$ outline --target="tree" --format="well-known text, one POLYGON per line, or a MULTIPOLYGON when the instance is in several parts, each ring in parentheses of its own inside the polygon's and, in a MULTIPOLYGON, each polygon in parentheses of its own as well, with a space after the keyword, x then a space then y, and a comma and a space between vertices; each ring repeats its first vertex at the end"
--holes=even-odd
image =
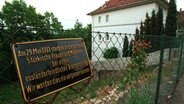
POLYGON ((28 31, 27 27, 28 28, 32 28, 32 26, 30 25, 34 24, 33 19, 37 18, 35 8, 34 8, 31 6, 28 7, 26 3, 22 0, 18 1, 15 0, 10 3, 10 2, 5 1, 5 5, 2 8, 2 18, 4 22, 5 25, 8 26, 8 30, 6 30, 10 33, 12 33, 19 29, 20 30, 16 32, 14 38, 18 40, 18 41, 25 40, 32 40, 32 37, 30 35, 26 35, 26 34, 28 31))
POLYGON ((84 25, 80 22, 79 21, 78 19, 77 19, 74 25, 74 31, 77 33, 75 34, 84 39, 86 39, 87 38, 86 29, 87 28, 82 26, 84 25))
POLYGON ((85 42, 88 54, 88 55, 91 60, 91 51, 92 45, 91 47, 92 43, 92 38, 91 40, 92 36, 91 30, 92 32, 91 24, 88 24, 85 28, 86 31, 84 32, 87 33, 87 38, 86 36, 85 42))
POLYGON ((5 6, 4 4, 0 13, 0 22, 1 26, 0 35, 1 33, 0 40, 0 63, 1 61, 0 65, 0 71, 8 66, 9 66, 6 73, 2 75, 7 77, 4 78, 15 80, 17 78, 13 77, 16 76, 15 72, 14 65, 9 65, 11 61, 11 57, 12 53, 10 47, 10 43, 12 40, 17 42, 26 41, 39 40, 52 38, 56 38, 60 35, 60 31, 64 30, 63 29, 62 25, 54 15, 53 13, 46 13, 43 15, 36 13, 36 9, 32 6, 28 5, 23 1, 25 0, 12 0, 14 1, 10 2, 5 1, 5 6))
POLYGON ((2 42, 3 37, 2 34, 3 29, 4 31, 4 26, 2 18, 2 13, 0 11, 0 45, 2 42))
POLYGON ((135 33, 137 35, 139 35, 139 29, 137 27, 135 33))
POLYGON ((133 40, 130 41, 129 52, 129 56, 132 56, 133 50, 132 52, 133 48, 133 40))
POLYGON ((63 29, 62 25, 54 15, 55 14, 47 12, 43 15, 36 13, 36 9, 32 6, 28 6, 23 0, 13 0, 11 3, 6 1, 5 4, 2 9, 3 20, 8 27, 8 32, 12 33, 19 29, 18 33, 17 31, 14 38, 17 40, 15 41, 28 41, 33 40, 55 38, 60 34, 63 29))
POLYGON ((91 40, 91 24, 89 24, 85 27, 83 27, 83 24, 78 21, 80 20, 76 20, 76 21, 73 28, 65 30, 62 36, 60 37, 65 38, 83 38, 86 45, 87 50, 89 58, 91 58, 91 43, 92 45, 91 40))
POLYGON ((146 18, 144 24, 145 30, 143 31, 145 31, 144 35, 150 35, 150 29, 151 25, 149 24, 151 24, 151 20, 148 13, 146 13, 146 18))
POLYGON ((82 26, 84 25, 78 21, 80 20, 76 20, 76 21, 73 28, 65 30, 63 36, 61 37, 70 38, 86 38, 87 36, 86 32, 86 28, 82 26))
POLYGON ((165 34, 168 36, 176 37, 177 23, 177 14, 176 5, 176 1, 174 0, 170 0, 169 4, 169 8, 168 9, 166 21, 165 34))
POLYGON ((47 12, 45 12, 42 20, 44 22, 40 24, 43 25, 44 29, 43 27, 43 30, 40 30, 42 34, 45 34, 43 35, 44 39, 56 38, 63 33, 63 25, 62 27, 61 22, 59 22, 57 18, 56 18, 52 12, 51 13, 47 12))
POLYGON ((140 35, 144 35, 144 26, 142 21, 141 20, 140 29, 140 35))
POLYGON ((135 40, 138 40, 139 38, 139 30, 140 29, 136 28, 135 35, 135 40))
POLYGON ((163 9, 162 11, 161 7, 159 7, 156 17, 156 23, 155 34, 160 36, 161 35, 164 33, 164 29, 163 20, 163 9))
POLYGON ((150 28, 149 26, 150 30, 150 35, 155 35, 156 27, 156 17, 155 10, 153 10, 152 13, 152 15, 150 23, 150 28))
MULTIPOLYGON (((174 0, 170 0, 169 5, 169 6, 166 19, 165 32, 165 33, 167 36, 176 37, 177 23, 177 14, 176 5, 176 1, 174 0)), ((171 49, 170 47, 169 54, 169 61, 171 58, 171 49)))
POLYGON ((82 29, 83 27, 82 23, 80 23, 78 19, 77 19, 74 25, 74 29, 77 31, 82 29))
POLYGON ((128 55, 128 49, 129 43, 128 38, 125 34, 124 40, 123 49, 123 57, 127 57, 128 55))
POLYGON ((44 15, 42 15, 38 13, 36 13, 36 9, 32 6, 26 4, 24 0, 12 0, 14 1, 10 2, 5 1, 5 5, 3 5, 2 9, 1 18, 3 22, 3 24, 7 26, 7 27, 6 31, 10 34, 7 34, 7 36, 12 38, 16 40, 17 41, 27 41, 45 39, 56 38, 62 33, 63 29, 63 27, 56 17, 55 17, 53 13, 46 12, 44 15), (14 34, 12 37, 11 34, 14 33, 14 34))

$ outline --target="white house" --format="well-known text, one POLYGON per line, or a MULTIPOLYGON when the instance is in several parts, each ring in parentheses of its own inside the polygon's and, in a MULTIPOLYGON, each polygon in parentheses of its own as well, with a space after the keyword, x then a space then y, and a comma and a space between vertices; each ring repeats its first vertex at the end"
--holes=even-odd
MULTIPOLYGON (((145 17, 146 13, 149 13, 150 17, 151 15, 152 10, 156 10, 156 12, 160 6, 163 9, 164 23, 166 18, 168 6, 168 1, 166 0, 110 0, 106 2, 104 2, 106 3, 95 10, 87 14, 92 16, 92 31, 96 32, 101 31, 99 32, 124 33, 135 34, 135 29, 140 26, 140 22, 145 20, 145 17)), ((93 61, 98 60, 99 56, 101 61, 102 60, 103 60, 102 54, 103 50, 104 50, 112 46, 120 47, 120 41, 124 41, 116 36, 117 37, 113 36, 115 34, 106 34, 102 36, 101 34, 92 33, 92 52, 93 50, 92 59, 93 61), (112 41, 119 41, 113 44, 112 41), (111 41, 111 42, 108 41, 112 40, 111 41)), ((119 49, 120 53, 121 53, 122 49, 119 49)))

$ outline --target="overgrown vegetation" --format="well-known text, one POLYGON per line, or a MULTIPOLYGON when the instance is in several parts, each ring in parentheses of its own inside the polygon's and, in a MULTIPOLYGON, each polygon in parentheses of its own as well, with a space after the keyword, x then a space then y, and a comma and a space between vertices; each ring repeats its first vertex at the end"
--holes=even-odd
POLYGON ((134 40, 133 53, 131 57, 131 62, 128 66, 129 69, 131 70, 138 71, 142 71, 146 70, 147 66, 146 68, 147 57, 147 53, 146 50, 150 48, 151 46, 150 47, 150 42, 146 42, 145 40, 134 40))

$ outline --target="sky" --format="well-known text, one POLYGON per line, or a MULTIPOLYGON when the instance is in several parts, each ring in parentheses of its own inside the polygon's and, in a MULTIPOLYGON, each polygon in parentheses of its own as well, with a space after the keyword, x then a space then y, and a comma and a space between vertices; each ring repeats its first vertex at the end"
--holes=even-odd
MULTIPOLYGON (((46 11, 55 13, 54 14, 56 18, 57 17, 64 27, 64 29, 72 28, 73 27, 75 22, 77 19, 85 26, 91 23, 91 17, 86 14, 96 9, 105 3, 105 1, 109 1, 107 0, 25 0, 25 2, 29 5, 31 5, 35 7, 37 11, 38 12, 42 14, 46 12, 46 11)), ((182 8, 183 11, 184 9, 184 0, 177 0, 177 9, 182 8)), ((0 8, 1 10, 3 3, 4 5, 5 0, 4 0, 0 0, 0 8)), ((6 0, 11 2, 13 0, 6 0)))

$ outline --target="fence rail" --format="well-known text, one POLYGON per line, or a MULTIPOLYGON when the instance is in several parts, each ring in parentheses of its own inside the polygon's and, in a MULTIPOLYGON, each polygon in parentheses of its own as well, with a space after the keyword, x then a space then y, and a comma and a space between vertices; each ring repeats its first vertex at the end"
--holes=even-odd
MULTIPOLYGON (((183 38, 176 38, 164 36, 165 35, 160 36, 136 35, 119 33, 97 32, 92 32, 91 39, 91 47, 86 47, 89 49, 91 48, 91 54, 88 56, 91 56, 91 66, 93 70, 94 75, 89 81, 85 81, 52 95, 48 96, 31 103, 46 104, 44 103, 63 104, 129 104, 153 104, 164 103, 167 101, 167 97, 172 93, 174 89, 177 84, 180 77, 184 71, 184 59, 183 38)), ((14 33, 5 33, 4 30, 0 30, 0 36, 1 34, 0 43, 0 102, 3 104, 20 104, 24 103, 21 94, 20 86, 17 79, 17 76, 11 52, 10 43, 17 41, 20 33, 21 29, 17 29, 14 33)))

